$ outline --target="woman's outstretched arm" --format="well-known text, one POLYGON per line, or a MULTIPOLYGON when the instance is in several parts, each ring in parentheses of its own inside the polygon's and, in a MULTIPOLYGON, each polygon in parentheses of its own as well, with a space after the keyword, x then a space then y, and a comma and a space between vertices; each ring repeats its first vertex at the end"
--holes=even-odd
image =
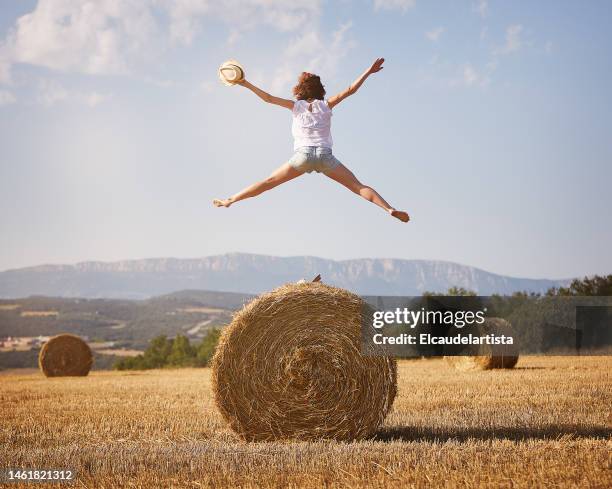
POLYGON ((278 97, 273 96, 257 87, 248 81, 246 79, 237 83, 247 88, 257 95, 259 98, 268 103, 281 106, 291 110, 293 109, 294 103, 292 100, 285 99, 278 97))
POLYGON ((365 81, 371 74, 379 72, 383 69, 384 58, 377 58, 374 63, 345 90, 328 99, 328 104, 331 109, 336 105, 338 105, 341 101, 357 92, 357 91, 365 81))

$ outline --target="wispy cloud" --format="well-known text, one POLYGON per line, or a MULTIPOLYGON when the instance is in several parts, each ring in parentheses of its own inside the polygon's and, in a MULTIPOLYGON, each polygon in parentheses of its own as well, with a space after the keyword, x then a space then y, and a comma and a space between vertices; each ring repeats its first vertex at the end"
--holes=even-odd
POLYGON ((471 86, 478 82, 480 78, 480 76, 476 71, 471 65, 468 65, 464 67, 463 74, 463 80, 464 82, 467 86, 471 86))
POLYGON ((478 13, 483 19, 487 16, 489 7, 488 4, 488 0, 478 0, 476 4, 474 4, 474 11, 478 13))
POLYGON ((491 81, 490 75, 492 68, 488 66, 481 70, 478 69, 468 62, 462 67, 458 76, 456 76, 449 80, 448 84, 452 87, 462 86, 470 88, 471 87, 485 87, 489 85, 491 81))
POLYGON ((205 15, 209 13, 210 7, 208 0, 176 0, 169 4, 168 12, 170 17, 170 24, 169 28, 171 41, 187 45, 191 44, 194 38, 199 32, 201 28, 201 18, 205 15))
POLYGON ((0 107, 3 106, 15 103, 16 101, 16 97, 10 92, 6 90, 0 90, 0 107))
POLYGON ((428 85, 436 86, 440 88, 485 88, 491 84, 493 76, 498 64, 495 59, 485 64, 480 66, 470 62, 459 64, 447 60, 443 60, 437 55, 430 59, 428 63, 419 70, 419 78, 420 82, 428 85))
POLYGON ((546 42, 544 48, 545 53, 548 54, 552 53, 553 49, 553 44, 550 40, 546 42))
POLYGON ((94 91, 89 93, 81 93, 77 94, 77 99, 89 107, 94 108, 111 98, 111 94, 102 94, 94 91))
POLYGON ((12 63, 26 63, 60 71, 69 71, 93 74, 115 74, 127 72, 130 61, 147 50, 152 45, 151 41, 157 32, 156 20, 146 2, 114 2, 103 0, 95 3, 79 1, 70 2, 50 0, 40 0, 33 11, 19 18, 11 30, 5 43, 10 54, 12 63))
POLYGON ((104 94, 94 91, 90 92, 74 91, 70 91, 55 81, 46 79, 41 79, 38 84, 38 88, 37 103, 45 107, 50 108, 61 102, 70 102, 84 105, 91 108, 95 108, 105 101, 111 98, 111 94, 104 94))
MULTIPOLYGON (((156 61, 165 53, 193 43, 205 30, 210 21, 227 25, 229 45, 239 42, 247 32, 262 26, 280 32, 303 32, 302 52, 285 54, 280 64, 282 68, 275 78, 278 82, 284 76, 294 78, 298 67, 303 70, 304 59, 297 59, 311 48, 306 59, 309 68, 332 73, 335 61, 343 57, 351 45, 345 37, 351 23, 344 25, 330 36, 323 33, 320 28, 321 0, 235 0, 224 2, 213 0, 134 0, 127 1, 106 0, 38 0, 32 11, 18 18, 0 43, 0 87, 13 84, 13 73, 18 72, 20 84, 30 87, 32 92, 25 99, 48 108, 61 103, 78 104, 94 108, 108 100, 112 96, 95 90, 90 92, 68 89, 55 81, 50 73, 43 81, 19 71, 22 64, 46 68, 52 72, 110 76, 136 76, 143 82, 162 87, 175 86, 173 81, 158 80, 155 70, 156 61)), ((16 101, 12 92, 3 91, 3 105, 16 101)), ((207 83, 198 88, 211 90, 207 83)))
POLYGON ((284 60, 276 71, 271 83, 272 89, 277 92, 286 90, 289 83, 295 81, 300 71, 308 71, 318 73, 325 76, 335 76, 338 64, 356 44, 348 35, 352 25, 350 21, 340 25, 331 35, 329 39, 318 29, 309 31, 294 39, 287 47, 284 53, 284 60))
POLYGON ((416 0, 374 0, 374 8, 376 11, 383 10, 400 10, 404 12, 412 8, 416 5, 416 0))
POLYGON ((444 27, 440 26, 429 31, 425 32, 425 37, 429 40, 433 42, 437 42, 442 34, 444 33, 445 29, 444 27))
POLYGON ((320 0, 235 0, 231 2, 221 2, 213 0, 152 0, 132 1, 98 0, 94 2, 83 0, 60 1, 54 0, 39 0, 34 10, 18 19, 4 41, 0 41, 0 84, 10 81, 10 71, 13 64, 24 63, 59 71, 91 74, 118 75, 133 72, 143 65, 154 62, 163 51, 175 44, 189 45, 200 32, 207 17, 222 21, 230 27, 233 39, 237 39, 242 31, 263 25, 282 32, 291 31, 311 22, 320 13, 320 0))
POLYGON ((37 101, 40 104, 46 107, 51 107, 57 103, 66 100, 68 97, 68 91, 58 83, 46 79, 39 82, 37 101))
POLYGON ((485 86, 489 84, 490 78, 485 74, 478 72, 473 66, 468 64, 464 67, 463 72, 463 81, 465 85, 469 87, 476 85, 481 86, 485 86))
MULTIPOLYGON (((184 13, 173 10, 175 29, 185 24, 190 26, 189 31, 199 32, 202 28, 202 21, 207 17, 223 21, 229 28, 227 39, 227 44, 232 45, 242 39, 244 34, 260 26, 265 26, 279 32, 292 32, 309 26, 316 22, 321 13, 322 0, 235 0, 229 1, 207 0, 173 0, 189 4, 196 3, 197 8, 189 9, 183 9, 184 13), (206 4, 206 8, 201 7, 202 3, 206 4)), ((186 30, 182 27, 180 31, 186 30)))
POLYGON ((499 48, 495 50, 496 54, 508 54, 518 52, 524 44, 522 39, 522 35, 523 27, 521 24, 515 24, 507 27, 505 37, 505 44, 499 48))
POLYGON ((11 62, 9 53, 7 47, 0 41, 0 84, 11 84, 11 62))

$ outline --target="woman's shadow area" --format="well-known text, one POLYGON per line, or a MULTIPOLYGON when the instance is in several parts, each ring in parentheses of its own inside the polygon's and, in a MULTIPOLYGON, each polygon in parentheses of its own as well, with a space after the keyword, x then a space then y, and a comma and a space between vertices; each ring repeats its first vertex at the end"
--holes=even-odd
POLYGON ((390 427, 379 430, 370 440, 375 441, 381 441, 385 442, 400 441, 408 442, 421 441, 439 441, 456 440, 462 442, 470 440, 490 440, 503 439, 515 441, 530 440, 543 440, 556 439, 568 437, 576 439, 585 438, 593 438, 608 439, 612 438, 612 428, 603 426, 585 426, 564 424, 566 425, 549 425, 541 428, 527 427, 504 427, 487 429, 481 428, 462 428, 450 429, 446 428, 436 429, 408 427, 390 427))

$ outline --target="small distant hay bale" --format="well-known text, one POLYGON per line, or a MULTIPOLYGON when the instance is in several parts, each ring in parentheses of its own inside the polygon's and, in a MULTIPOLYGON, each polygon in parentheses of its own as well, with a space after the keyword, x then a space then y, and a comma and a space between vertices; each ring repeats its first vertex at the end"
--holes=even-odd
POLYGON ((497 369, 511 369, 517 364, 519 357, 519 350, 514 331, 510 323, 502 318, 486 318, 484 324, 476 326, 476 333, 481 336, 489 334, 513 336, 515 343, 512 345, 478 345, 472 347, 474 355, 454 356, 446 356, 446 361, 456 369, 462 371, 471 371, 497 369))
POLYGON ((68 376, 87 376, 93 364, 93 356, 90 347, 80 337, 70 334, 61 334, 49 339, 42 347, 39 354, 39 366, 45 376, 49 377, 68 376))
POLYGON ((361 355, 361 321, 367 321, 371 310, 360 297, 342 289, 312 282, 286 285, 256 298, 236 314, 232 322, 223 332, 212 362, 212 382, 217 406, 232 430, 248 441, 265 441, 287 439, 309 440, 322 439, 352 440, 365 438, 375 433, 391 408, 397 390, 397 369, 395 360, 386 357, 361 355))

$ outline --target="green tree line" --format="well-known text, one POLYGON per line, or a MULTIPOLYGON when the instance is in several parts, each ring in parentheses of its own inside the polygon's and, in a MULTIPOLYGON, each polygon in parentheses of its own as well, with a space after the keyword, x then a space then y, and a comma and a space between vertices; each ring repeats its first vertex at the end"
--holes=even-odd
MULTIPOLYGON (((595 275, 591 277, 585 277, 582 279, 574 279, 568 287, 555 287, 548 289, 544 295, 549 297, 560 296, 612 296, 612 274, 605 276, 595 275)), ((456 296, 477 296, 476 292, 460 287, 450 287, 446 294, 442 294, 433 292, 424 292, 423 297, 439 295, 456 296)), ((531 292, 526 292, 515 292, 510 296, 505 296, 519 299, 526 298, 540 297, 542 294, 531 292)), ((493 294, 494 297, 502 297, 497 294, 493 294)))
POLYGON ((116 370, 141 370, 162 368, 193 367, 203 367, 208 366, 214 354, 220 335, 220 329, 212 328, 199 344, 192 345, 187 337, 183 335, 178 335, 174 338, 168 338, 164 335, 157 336, 151 340, 145 352, 134 357, 126 357, 119 360, 112 366, 116 370))
MULTIPOLYGON (((178 335, 174 338, 168 338, 164 335, 158 336, 151 340, 145 352, 135 357, 126 357, 116 362, 112 367, 117 370, 139 370, 172 367, 203 367, 208 366, 214 354, 220 335, 220 329, 212 328, 199 344, 192 345, 187 337, 183 335, 178 335)), ((546 292, 545 296, 612 296, 612 274, 605 276, 594 276, 573 280, 568 287, 552 288, 546 292)), ((531 298, 542 297, 540 293, 516 292, 510 296, 493 295, 493 307, 498 316, 505 317, 531 298)), ((475 292, 458 287, 452 287, 444 294, 425 292, 424 297, 439 295, 462 296, 476 296, 475 292)))

